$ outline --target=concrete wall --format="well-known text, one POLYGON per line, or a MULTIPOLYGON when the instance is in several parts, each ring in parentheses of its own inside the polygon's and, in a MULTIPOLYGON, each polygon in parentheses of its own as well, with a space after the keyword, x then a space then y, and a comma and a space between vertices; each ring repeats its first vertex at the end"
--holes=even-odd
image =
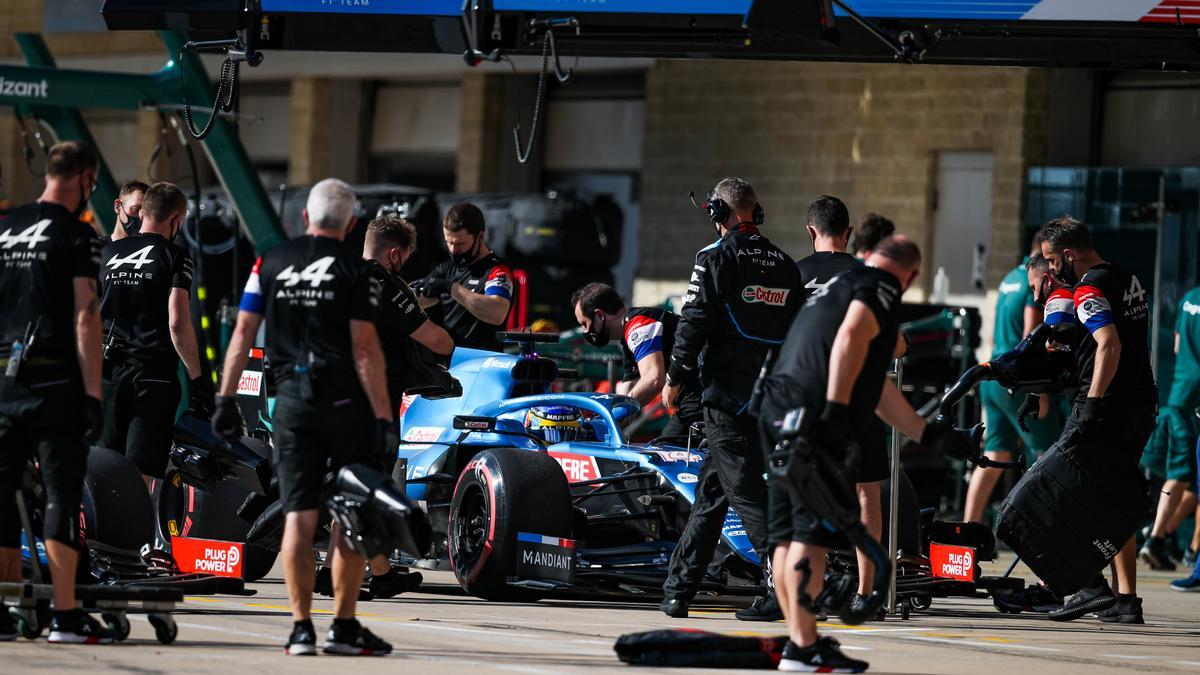
POLYGON ((870 210, 884 213, 931 252, 937 150, 980 150, 994 153, 993 226, 988 282, 993 287, 1011 266, 1021 244, 1022 197, 1026 167, 1042 158, 1049 77, 1044 70, 853 64, 658 61, 647 73, 645 141, 643 147, 641 251, 637 302, 652 301, 684 280, 695 251, 713 239, 712 227, 687 202, 688 191, 705 192, 724 175, 740 175, 755 184, 768 217, 764 233, 798 258, 812 251, 803 227, 807 203, 819 193, 831 193, 847 201, 854 221, 870 210))

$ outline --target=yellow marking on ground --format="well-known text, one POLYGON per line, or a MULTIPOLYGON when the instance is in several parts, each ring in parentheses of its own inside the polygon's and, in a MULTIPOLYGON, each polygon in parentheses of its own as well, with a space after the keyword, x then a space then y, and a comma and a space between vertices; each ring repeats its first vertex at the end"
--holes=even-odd
POLYGON ((216 603, 220 603, 225 602, 221 599, 208 597, 190 596, 186 596, 185 599, 186 602, 201 602, 216 603))

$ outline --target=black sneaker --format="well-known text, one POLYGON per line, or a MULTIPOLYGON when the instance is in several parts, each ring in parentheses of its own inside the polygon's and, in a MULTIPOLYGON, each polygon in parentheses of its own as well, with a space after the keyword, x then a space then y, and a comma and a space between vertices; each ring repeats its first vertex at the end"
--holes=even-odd
POLYGON ((820 637, 811 647, 799 648, 790 640, 786 643, 777 670, 792 672, 844 673, 863 673, 870 667, 867 662, 850 658, 841 653, 839 642, 831 637, 820 637))
POLYGON ((316 638, 315 631, 310 623, 303 625, 295 625, 286 645, 284 650, 286 655, 295 656, 311 656, 316 655, 316 638))
POLYGON ((9 611, 9 608, 0 601, 0 641, 11 641, 16 639, 19 635, 16 624, 9 611))
POLYGON ((1051 620, 1060 621, 1071 621, 1090 613, 1106 610, 1116 604, 1116 599, 1106 581, 1101 578, 1098 582, 1081 590, 1066 600, 1061 608, 1049 612, 1048 616, 1051 620))
POLYGON ((1138 553, 1138 560, 1146 563, 1152 570, 1173 571, 1176 569, 1176 564, 1172 561, 1167 549, 1167 544, 1164 538, 1158 537, 1149 537, 1138 553))
POLYGON ((751 606, 737 611, 734 616, 739 620, 746 621, 771 622, 782 620, 784 617, 776 595, 773 591, 756 599, 751 606))
POLYGON ((335 622, 328 632, 323 651, 327 654, 354 656, 383 656, 392 653, 391 644, 373 634, 356 620, 351 620, 346 622, 335 622))
POLYGON ((422 583, 423 577, 420 573, 394 569, 387 574, 371 577, 369 584, 369 591, 374 598, 381 599, 388 599, 406 592, 415 591, 422 583))
POLYGON ((1062 608, 1063 600, 1052 593, 1043 585, 1038 584, 1010 593, 993 595, 993 603, 997 610, 1004 613, 1017 614, 1023 611, 1035 613, 1048 613, 1062 608))
MULTIPOLYGON (((333 597, 334 594, 331 571, 328 567, 323 567, 316 571, 314 586, 314 592, 324 597, 333 597)), ((369 589, 360 589, 358 601, 365 602, 373 600, 375 596, 369 589)))
MULTIPOLYGON (((857 613, 862 611, 867 603, 867 597, 857 593, 855 593, 850 602, 850 610, 857 613)), ((882 621, 886 620, 886 609, 881 606, 876 612, 875 616, 866 620, 870 621, 882 621)))
POLYGON ((1098 613, 1097 616, 1100 621, 1108 623, 1133 624, 1145 624, 1142 609, 1142 598, 1136 596, 1126 600, 1118 599, 1113 606, 1098 613))
POLYGON ((667 615, 673 618, 687 618, 689 610, 689 602, 681 598, 666 597, 660 604, 660 610, 667 615))
POLYGON ((110 630, 92 617, 81 610, 77 609, 66 612, 55 612, 52 617, 48 639, 49 643, 84 644, 111 644, 114 640, 114 635, 110 630))

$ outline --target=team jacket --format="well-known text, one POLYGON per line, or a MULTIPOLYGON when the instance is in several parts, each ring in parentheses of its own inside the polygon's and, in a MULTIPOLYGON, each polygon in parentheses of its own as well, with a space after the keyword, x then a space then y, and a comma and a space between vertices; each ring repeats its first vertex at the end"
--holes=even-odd
MULTIPOLYGON (((512 273, 495 254, 490 254, 467 266, 455 266, 453 259, 447 259, 436 266, 430 276, 437 278, 446 278, 465 287, 468 291, 488 296, 501 297, 511 302, 513 291, 512 273)), ((440 308, 442 312, 442 325, 452 337, 456 346, 480 349, 499 350, 501 346, 494 335, 502 327, 482 322, 447 294, 440 298, 440 308)))
POLYGON ((159 234, 140 233, 106 244, 101 253, 100 297, 102 318, 109 358, 132 360, 144 365, 160 366, 174 370, 177 360, 176 352, 169 331, 169 299, 173 289, 180 288, 190 293, 193 273, 192 262, 186 251, 159 234))
POLYGON ((47 376, 80 377, 75 340, 75 323, 74 278, 97 279, 100 241, 94 231, 59 204, 36 202, 19 207, 0 216, 0 359, 7 363, 13 342, 23 339, 32 326, 37 325, 36 338, 25 355, 21 379, 35 377, 35 371, 43 371, 47 376))
POLYGON ((697 373, 704 388, 703 402, 733 415, 745 411, 767 350, 781 344, 799 304, 799 273, 794 261, 751 226, 743 226, 698 252, 682 310, 668 375, 669 381, 678 384, 697 373))

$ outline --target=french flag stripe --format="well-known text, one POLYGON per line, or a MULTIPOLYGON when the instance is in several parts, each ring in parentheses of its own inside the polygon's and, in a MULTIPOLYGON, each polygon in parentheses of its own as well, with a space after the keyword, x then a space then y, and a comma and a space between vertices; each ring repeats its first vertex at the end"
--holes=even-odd
POLYGON ((550 537, 536 534, 519 532, 517 536, 518 540, 531 543, 536 543, 572 549, 576 546, 574 540, 563 538, 550 537))

